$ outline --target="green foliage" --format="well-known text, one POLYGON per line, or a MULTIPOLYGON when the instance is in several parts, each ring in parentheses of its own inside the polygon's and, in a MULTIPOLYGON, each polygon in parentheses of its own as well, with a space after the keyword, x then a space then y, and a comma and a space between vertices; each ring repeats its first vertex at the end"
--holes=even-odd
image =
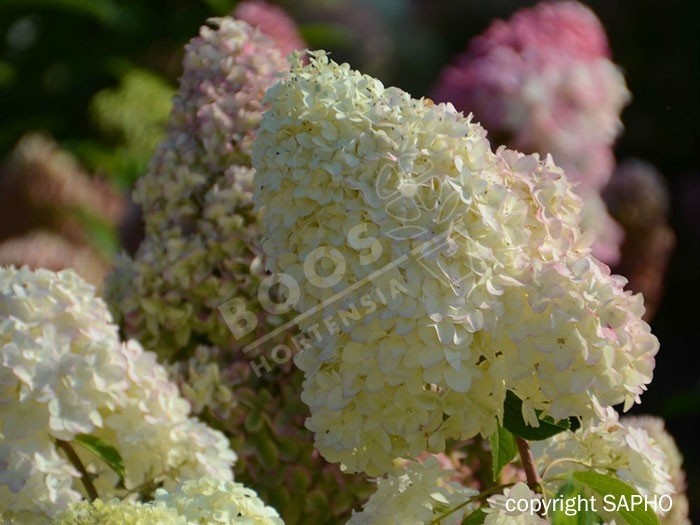
POLYGON ((286 524, 322 524, 343 523, 348 519, 352 509, 359 509, 375 487, 362 476, 342 474, 338 466, 326 463, 314 450, 312 434, 303 426, 309 411, 298 396, 304 375, 289 363, 278 366, 258 378, 252 372, 244 357, 238 364, 241 373, 231 386, 238 404, 226 420, 208 421, 231 437, 232 447, 240 457, 234 468, 236 480, 254 488, 263 501, 275 507, 286 524))
POLYGON ((582 485, 570 479, 557 493, 555 499, 560 500, 564 502, 572 499, 578 503, 567 516, 565 502, 563 510, 559 507, 550 512, 549 516, 551 520, 552 525, 597 525, 604 522, 593 509, 592 505, 586 506, 583 504, 578 504, 579 498, 587 498, 582 485))
POLYGON ((145 170, 148 162, 159 141, 163 138, 175 91, 171 86, 160 77, 148 71, 140 69, 132 69, 126 73, 118 87, 105 89, 97 93, 91 102, 90 109, 93 119, 104 136, 110 139, 112 144, 106 147, 98 142, 87 142, 80 148, 83 155, 89 163, 105 171, 114 179, 125 185, 131 185, 145 170))
POLYGON ((116 449, 98 437, 84 434, 79 434, 75 437, 74 441, 97 456, 103 461, 123 480, 125 474, 125 470, 122 457, 116 449))
MULTIPOLYGON (((98 92, 115 87, 122 79, 128 79, 130 71, 149 71, 151 75, 164 79, 164 85, 174 85, 181 71, 182 50, 185 43, 198 33, 198 29, 207 18, 222 14, 220 9, 233 4, 232 0, 215 2, 220 6, 215 10, 203 0, 155 0, 147 2, 135 0, 2 0, 0 4, 0 112, 0 158, 5 156, 22 135, 30 131, 42 131, 54 137, 62 145, 96 144, 107 150, 113 146, 91 122, 91 110, 88 103, 98 92)), ((159 113, 162 104, 152 107, 142 106, 142 118, 152 119, 150 112, 159 113)))
POLYGON ((486 514, 481 507, 470 514, 463 520, 461 525, 479 525, 483 524, 486 518, 486 514))
POLYGON ((539 427, 533 427, 528 425, 524 420, 522 413, 522 401, 512 392, 508 390, 504 406, 504 411, 503 426, 514 434, 527 440, 537 441, 546 439, 561 432, 573 429, 570 420, 564 420, 556 422, 551 418, 547 416, 542 417, 539 411, 536 411, 539 423, 539 427))
POLYGON ((518 449, 515 437, 511 432, 504 428, 499 426, 496 432, 490 436, 489 441, 492 453, 492 463, 493 481, 497 480, 503 467, 512 461, 518 453, 518 449))
MULTIPOLYGON (((616 502, 625 501, 630 506, 635 499, 641 501, 642 498, 636 490, 626 483, 612 476, 590 471, 581 471, 572 473, 573 479, 588 487, 596 493, 602 498, 614 496, 616 502)), ((617 514, 629 525, 660 525, 660 520, 650 506, 647 509, 645 505, 638 505, 628 509, 625 505, 621 505, 617 514)))

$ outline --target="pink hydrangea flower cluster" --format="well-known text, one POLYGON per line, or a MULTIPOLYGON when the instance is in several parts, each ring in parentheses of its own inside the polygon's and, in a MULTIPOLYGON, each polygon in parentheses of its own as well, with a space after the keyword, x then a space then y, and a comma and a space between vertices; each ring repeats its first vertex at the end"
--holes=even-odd
POLYGON ((273 40, 281 53, 285 56, 294 51, 304 49, 306 45, 295 23, 283 9, 262 0, 248 0, 238 4, 233 13, 234 18, 247 22, 251 26, 256 28, 273 40))
POLYGON ((231 335, 219 316, 216 306, 235 296, 250 297, 249 290, 257 290, 257 264, 253 246, 258 235, 252 201, 250 154, 253 138, 265 108, 262 102, 264 91, 289 67, 271 40, 244 22, 224 18, 212 21, 215 27, 203 27, 199 35, 186 46, 179 92, 175 98, 166 138, 159 144, 146 174, 138 180, 133 198, 142 206, 146 235, 134 258, 120 257, 107 285, 112 310, 124 321, 126 332, 149 348, 157 348, 161 355, 168 355, 188 346, 192 340, 202 335, 217 346, 231 342, 231 335))
POLYGON ((473 113, 491 135, 515 149, 526 152, 551 153, 570 179, 578 183, 577 190, 587 203, 583 213, 584 226, 596 233, 595 254, 606 263, 615 263, 619 257, 619 245, 622 239, 622 230, 608 215, 598 194, 611 177, 615 162, 612 145, 621 128, 620 113, 630 97, 622 73, 613 63, 604 29, 594 13, 577 1, 544 2, 532 8, 519 11, 509 21, 496 21, 486 31, 471 42, 466 52, 444 70, 432 93, 434 100, 451 102, 460 110, 473 113))

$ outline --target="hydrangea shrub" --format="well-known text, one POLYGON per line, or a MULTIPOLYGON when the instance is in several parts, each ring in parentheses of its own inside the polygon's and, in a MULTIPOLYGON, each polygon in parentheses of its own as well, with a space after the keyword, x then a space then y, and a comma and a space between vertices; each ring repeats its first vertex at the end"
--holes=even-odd
POLYGON ((579 521, 687 525, 684 478, 678 449, 658 421, 619 417, 614 407, 631 408, 651 382, 658 342, 643 319, 644 302, 600 261, 586 222, 591 209, 564 173, 604 165, 627 91, 610 59, 604 34, 593 14, 570 1, 538 6, 492 28, 474 44, 483 81, 493 82, 490 59, 504 55, 532 92, 548 94, 538 108, 512 110, 522 99, 509 91, 502 102, 524 140, 543 136, 555 146, 530 156, 491 143, 483 127, 451 105, 418 98, 329 59, 324 51, 292 54, 285 63, 275 28, 281 14, 262 2, 242 2, 238 10, 261 29, 230 18, 212 20, 185 49, 184 70, 166 133, 134 195, 144 212, 146 238, 133 258, 120 257, 106 289, 119 328, 102 300, 75 273, 0 268, 0 521, 11 523, 261 523, 411 523, 558 524, 571 516, 551 506, 552 500, 609 494, 662 497, 674 503, 670 511, 585 511, 579 521), (597 104, 575 103, 581 114, 567 112, 560 98, 585 96, 576 89, 590 80, 602 89, 597 104), (583 165, 565 156, 567 139, 591 146, 583 165), (246 330, 232 322, 226 307, 246 315, 246 330), (605 140, 588 142, 589 123, 605 140), (122 343, 118 330, 134 338, 122 343))

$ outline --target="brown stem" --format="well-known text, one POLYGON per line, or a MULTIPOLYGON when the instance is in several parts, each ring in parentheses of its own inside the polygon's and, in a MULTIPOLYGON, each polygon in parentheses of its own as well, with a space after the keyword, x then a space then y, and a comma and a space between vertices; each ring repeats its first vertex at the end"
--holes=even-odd
POLYGON ((541 492, 541 480, 536 468, 534 458, 528 443, 526 440, 516 435, 516 441, 519 451, 522 464, 526 475, 527 483, 530 489, 535 492, 541 492))
POLYGON ((68 459, 72 464, 81 474, 81 480, 89 498, 90 502, 96 500, 99 496, 90 478, 90 476, 76 452, 68 442, 57 439, 55 441, 57 446, 65 453, 68 459))

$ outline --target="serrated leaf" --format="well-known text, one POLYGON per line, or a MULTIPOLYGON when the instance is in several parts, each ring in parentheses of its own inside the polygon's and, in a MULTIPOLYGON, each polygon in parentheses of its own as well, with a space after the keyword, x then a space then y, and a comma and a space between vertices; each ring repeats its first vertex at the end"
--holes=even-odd
POLYGON ((492 467, 493 481, 497 480, 504 466, 511 462, 518 453, 518 449, 515 437, 511 432, 504 428, 499 426, 496 431, 489 438, 489 442, 491 447, 492 457, 492 467))
POLYGON ((570 479, 557 493, 554 500, 562 502, 563 508, 557 507, 549 515, 552 525, 598 525, 603 523, 602 518, 595 512, 593 503, 585 503, 584 501, 591 502, 590 498, 585 495, 582 485, 570 479), (567 515, 566 501, 574 498, 575 504, 568 511, 569 515, 567 515))
POLYGON ((481 525, 485 522, 486 514, 482 508, 480 508, 470 514, 462 521, 461 525, 481 525))
POLYGON ((125 469, 122 457, 116 449, 100 438, 85 434, 77 434, 73 441, 94 454, 107 464, 119 477, 122 482, 125 475, 125 469))
POLYGON ((635 501, 644 502, 643 497, 631 486, 617 478, 612 476, 591 471, 581 471, 571 474, 575 480, 588 487, 604 499, 608 511, 612 505, 610 496, 614 496, 616 509, 615 513, 629 525, 660 525, 659 519, 651 507, 642 503, 635 506, 631 505, 635 501), (623 501, 626 505, 620 505, 623 501))
POLYGON ((515 435, 527 440, 537 441, 546 439, 559 433, 570 429, 570 424, 569 420, 564 420, 556 422, 548 416, 540 417, 540 411, 536 411, 539 423, 539 427, 533 427, 527 424, 523 418, 522 413, 522 401, 511 391, 507 391, 504 407, 503 426, 515 435))

